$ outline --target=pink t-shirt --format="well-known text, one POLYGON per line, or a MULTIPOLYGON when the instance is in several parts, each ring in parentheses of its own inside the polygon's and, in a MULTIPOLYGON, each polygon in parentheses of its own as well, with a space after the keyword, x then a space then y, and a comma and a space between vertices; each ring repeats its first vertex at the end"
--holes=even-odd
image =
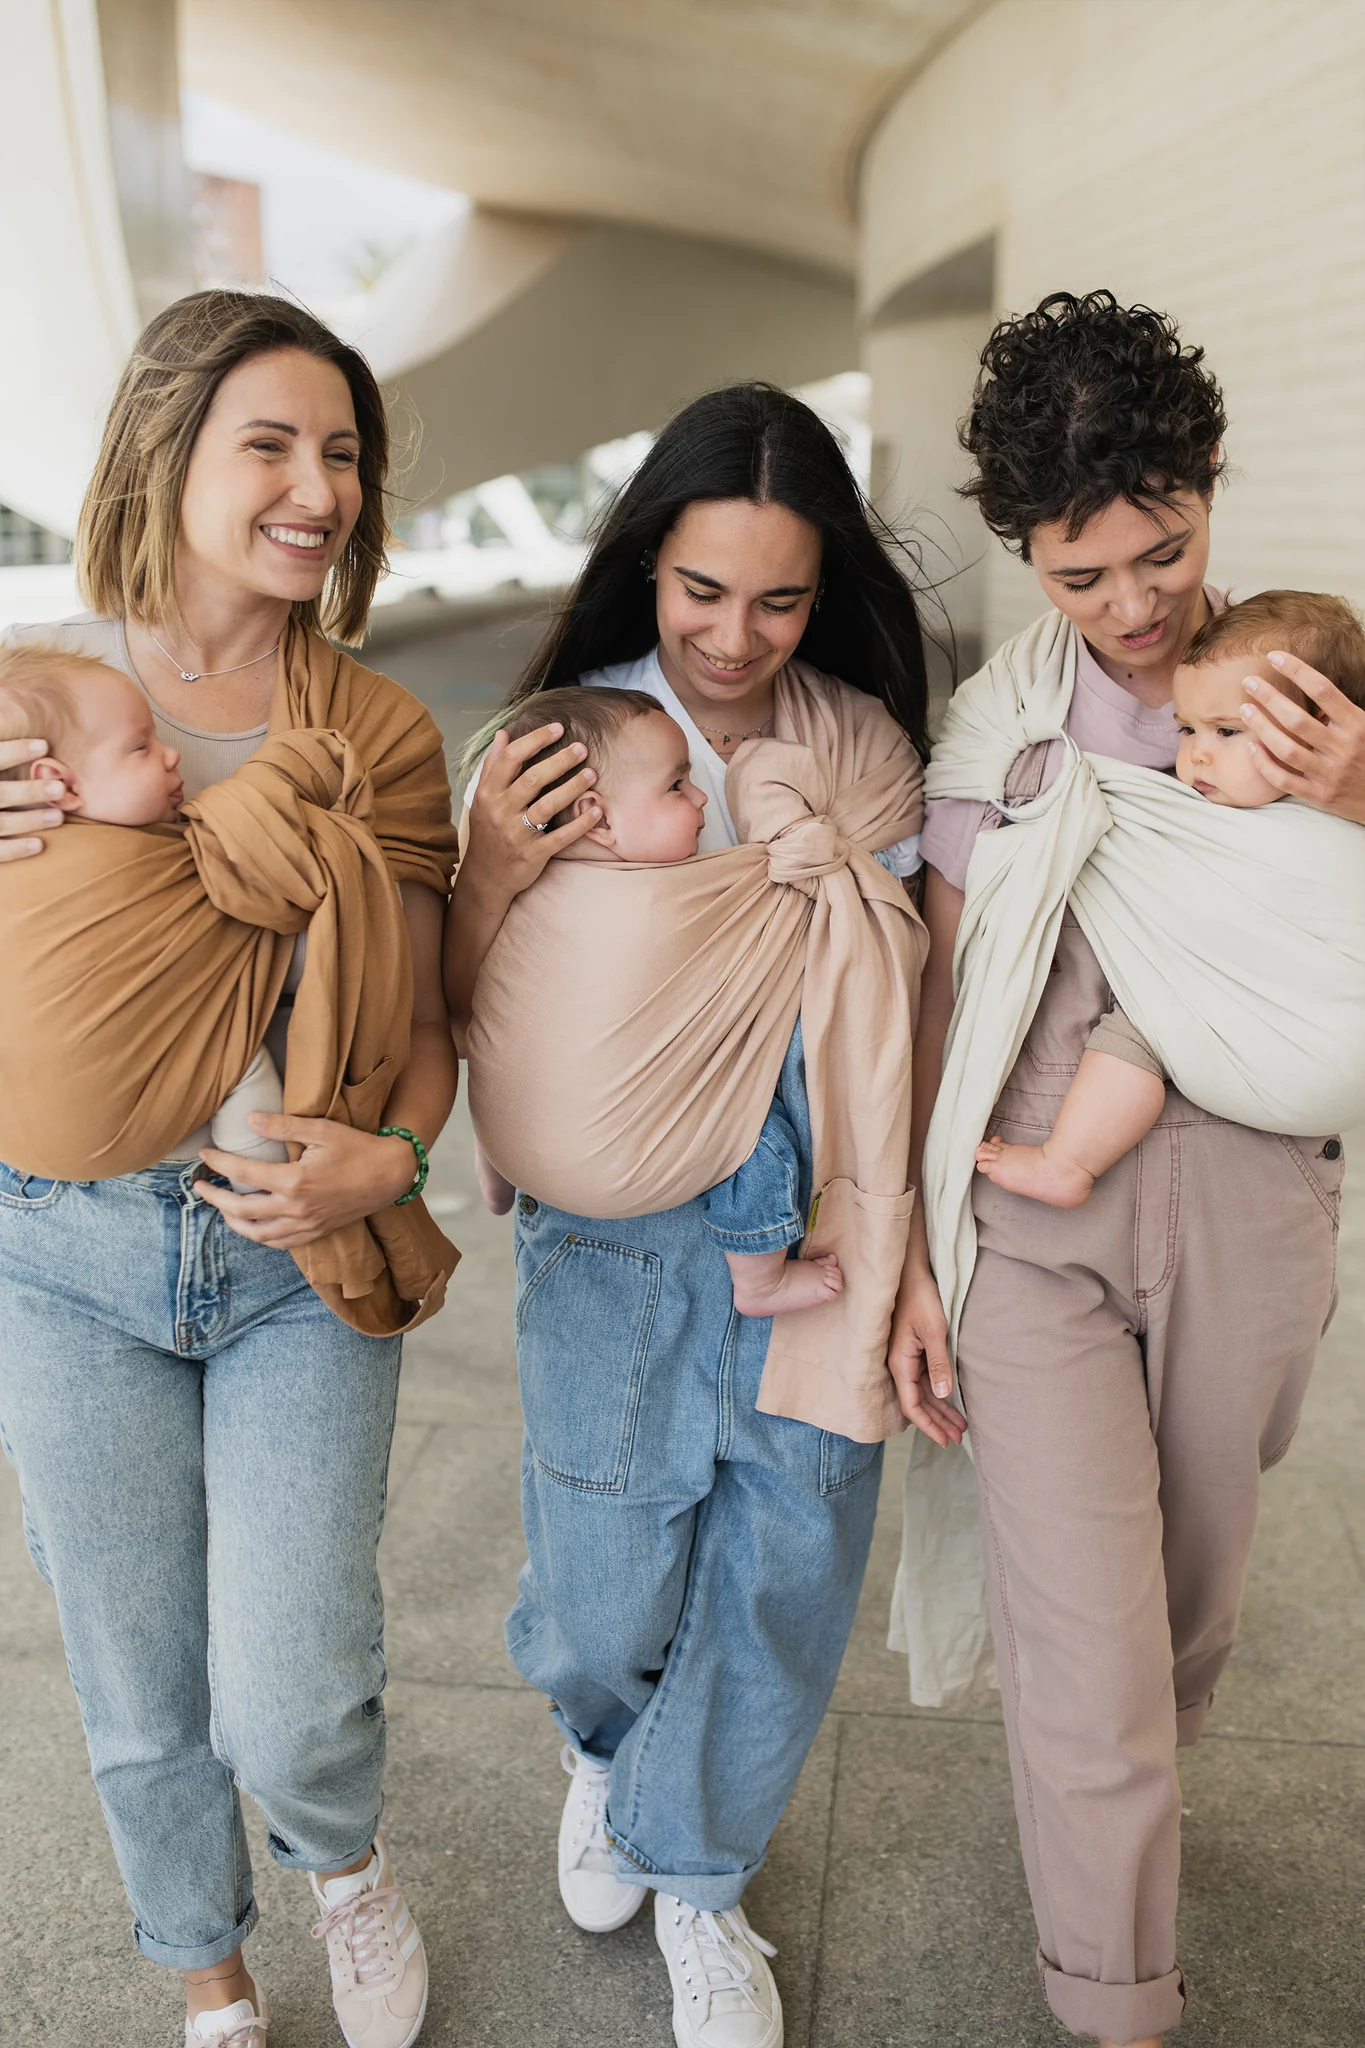
MULTIPOLYGON (((1132 764, 1172 773, 1178 749, 1178 732, 1171 703, 1155 709, 1146 706, 1103 670, 1083 637, 1079 643, 1075 687, 1065 729, 1081 751, 1109 756, 1132 764)), ((952 886, 963 890, 976 833, 1000 825, 1000 814, 994 807, 965 799, 939 797, 927 801, 920 845, 922 860, 936 869, 952 886)), ((1060 739, 1050 748, 1040 787, 1046 788, 1058 772, 1063 748, 1060 739)), ((1225 594, 1206 585, 1205 594, 1214 612, 1226 606, 1225 594)))

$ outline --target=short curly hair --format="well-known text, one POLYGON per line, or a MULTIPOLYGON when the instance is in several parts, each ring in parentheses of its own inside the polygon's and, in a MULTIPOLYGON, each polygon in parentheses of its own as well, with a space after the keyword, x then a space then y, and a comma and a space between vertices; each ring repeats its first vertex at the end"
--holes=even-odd
POLYGON ((977 503, 988 526, 1027 562, 1030 536, 1037 526, 1064 521, 1067 539, 1074 542, 1089 520, 1120 498, 1149 511, 1183 488, 1207 495, 1224 466, 1219 453, 1227 426, 1222 394, 1198 347, 1183 346, 1173 320, 1145 306, 1122 307, 1110 290, 1051 294, 1028 314, 998 322, 984 348, 970 412, 959 428, 960 441, 977 466, 960 495, 977 503))

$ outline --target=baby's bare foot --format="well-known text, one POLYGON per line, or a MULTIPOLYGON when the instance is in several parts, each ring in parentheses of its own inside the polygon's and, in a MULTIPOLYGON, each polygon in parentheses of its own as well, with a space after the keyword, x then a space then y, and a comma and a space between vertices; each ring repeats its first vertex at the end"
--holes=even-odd
POLYGON ((790 1260, 782 1253, 730 1258, 735 1308, 741 1316, 762 1317, 820 1306, 836 1298, 843 1288, 843 1277, 836 1255, 830 1254, 807 1260, 790 1260))
POLYGON ((990 1138, 977 1147, 976 1168, 1000 1188, 1056 1207, 1071 1208, 1083 1205, 1094 1187, 1094 1176, 1074 1161, 1055 1158, 1047 1144, 1036 1146, 1007 1143, 998 1138, 990 1138))

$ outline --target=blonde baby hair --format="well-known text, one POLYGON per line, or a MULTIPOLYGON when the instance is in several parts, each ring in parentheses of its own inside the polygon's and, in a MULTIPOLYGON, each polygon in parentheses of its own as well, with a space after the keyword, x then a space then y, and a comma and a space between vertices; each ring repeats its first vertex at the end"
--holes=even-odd
MULTIPOLYGON (((82 723, 79 699, 82 678, 93 674, 122 676, 97 658, 34 642, 0 652, 0 742, 42 737, 52 755, 63 759, 71 742, 79 733, 82 723)), ((29 780, 30 765, 22 764, 0 771, 0 780, 29 780)))
MULTIPOLYGON (((1357 610, 1343 597, 1314 592, 1271 589, 1233 604, 1201 626, 1184 653, 1183 666, 1198 666, 1240 655, 1262 655, 1278 650, 1291 653, 1328 678, 1355 704, 1365 709, 1365 627, 1357 610)), ((1277 686, 1304 708, 1320 715, 1304 693, 1286 678, 1277 678, 1277 686)))

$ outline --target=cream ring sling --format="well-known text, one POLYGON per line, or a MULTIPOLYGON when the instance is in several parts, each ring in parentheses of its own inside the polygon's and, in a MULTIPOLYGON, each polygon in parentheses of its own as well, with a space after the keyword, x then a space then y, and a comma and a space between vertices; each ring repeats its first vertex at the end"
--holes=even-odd
MULTIPOLYGON (((1316 1136, 1365 1119, 1365 830, 1288 799, 1251 812, 1211 804, 1168 775, 1079 751, 1070 740, 1057 778, 1036 800, 1011 810, 1001 830, 979 833, 970 862, 954 962, 956 1003, 924 1159, 923 1195, 930 1250, 954 1347, 977 1250, 971 1198, 975 1151, 1037 1010, 1068 903, 1121 1004, 1183 1094, 1209 1112, 1252 1129, 1316 1136)), ((973 1481, 965 1455, 915 1438, 907 1481, 905 1539, 893 1610, 892 1643, 910 1653, 912 1697, 920 1704, 941 1705, 968 1684, 987 1637, 973 1481)), ((1016 636, 954 696, 926 778, 926 794, 1004 805, 1006 775, 1025 748, 1063 736, 1077 671, 1075 629, 1055 611, 1016 636)))

